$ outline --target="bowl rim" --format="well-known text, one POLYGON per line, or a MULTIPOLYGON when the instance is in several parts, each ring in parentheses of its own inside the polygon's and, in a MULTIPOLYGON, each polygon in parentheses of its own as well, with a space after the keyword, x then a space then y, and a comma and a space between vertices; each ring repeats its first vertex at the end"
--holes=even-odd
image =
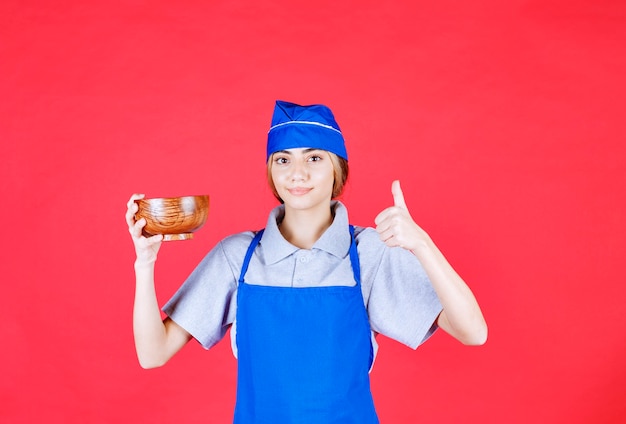
POLYGON ((161 197, 145 197, 140 199, 136 199, 135 202, 144 201, 167 201, 180 200, 190 198, 204 198, 209 199, 209 195, 185 195, 187 196, 183 196, 161 197))

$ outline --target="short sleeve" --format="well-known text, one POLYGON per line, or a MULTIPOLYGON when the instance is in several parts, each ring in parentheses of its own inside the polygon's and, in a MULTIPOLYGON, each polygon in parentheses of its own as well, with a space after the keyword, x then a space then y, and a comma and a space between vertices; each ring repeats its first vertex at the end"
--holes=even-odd
POLYGON ((374 229, 367 228, 359 235, 359 252, 363 278, 371 280, 366 282, 370 289, 367 301, 367 307, 372 330, 398 341, 414 349, 429 338, 436 329, 436 320, 442 310, 442 305, 427 275, 418 259, 409 251, 399 247, 387 247, 379 238, 374 229))
POLYGON ((241 259, 248 243, 251 237, 242 234, 229 237, 216 245, 202 260, 162 309, 169 317, 194 337, 205 349, 209 349, 223 338, 229 326, 235 318, 236 312, 236 294, 238 273, 241 266, 235 258, 241 259))

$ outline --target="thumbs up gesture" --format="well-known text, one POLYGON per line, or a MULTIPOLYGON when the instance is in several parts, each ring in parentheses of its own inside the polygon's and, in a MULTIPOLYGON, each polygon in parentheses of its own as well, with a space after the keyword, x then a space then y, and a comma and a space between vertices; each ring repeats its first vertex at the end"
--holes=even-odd
POLYGON ((391 189, 394 205, 383 210, 375 219, 376 229, 381 239, 387 246, 394 247, 401 247, 413 251, 418 248, 420 244, 427 240, 428 236, 414 221, 409 212, 405 202, 403 193, 399 181, 397 180, 392 183, 391 189))

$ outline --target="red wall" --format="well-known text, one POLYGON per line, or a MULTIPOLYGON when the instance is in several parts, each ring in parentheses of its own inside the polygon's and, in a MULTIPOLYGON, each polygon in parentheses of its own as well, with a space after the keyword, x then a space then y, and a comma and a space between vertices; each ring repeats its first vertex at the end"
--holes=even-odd
POLYGON ((282 1, 201 2, 197 1, 1 2, 0 7, 0 187, 3 252, 0 264, 3 323, 0 327, 0 421, 10 423, 229 422, 232 413, 236 365, 226 341, 207 353, 193 342, 163 369, 144 371, 138 366, 132 342, 133 251, 123 218, 127 198, 136 190, 154 196, 208 193, 213 204, 208 222, 193 241, 168 243, 162 248, 157 269, 159 295, 164 302, 211 247, 228 233, 261 227, 274 202, 263 177, 265 137, 275 99, 331 105, 345 134, 351 159, 351 181, 344 197, 354 224, 371 225, 376 214, 391 203, 390 182, 399 177, 414 218, 429 232, 477 295, 490 326, 490 339, 484 347, 467 348, 440 333, 416 352, 385 339, 371 379, 382 422, 611 423, 626 417, 626 323, 623 266, 625 228, 626 3, 615 1, 474 1, 338 2, 325 0, 304 4, 282 1))

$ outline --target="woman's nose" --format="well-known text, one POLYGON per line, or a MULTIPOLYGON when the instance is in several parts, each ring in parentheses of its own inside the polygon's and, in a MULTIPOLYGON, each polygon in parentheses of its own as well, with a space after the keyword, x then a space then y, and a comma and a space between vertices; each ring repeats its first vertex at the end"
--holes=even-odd
POLYGON ((291 171, 291 177, 292 181, 298 181, 305 180, 306 176, 306 167, 301 163, 297 161, 294 161, 291 171))

